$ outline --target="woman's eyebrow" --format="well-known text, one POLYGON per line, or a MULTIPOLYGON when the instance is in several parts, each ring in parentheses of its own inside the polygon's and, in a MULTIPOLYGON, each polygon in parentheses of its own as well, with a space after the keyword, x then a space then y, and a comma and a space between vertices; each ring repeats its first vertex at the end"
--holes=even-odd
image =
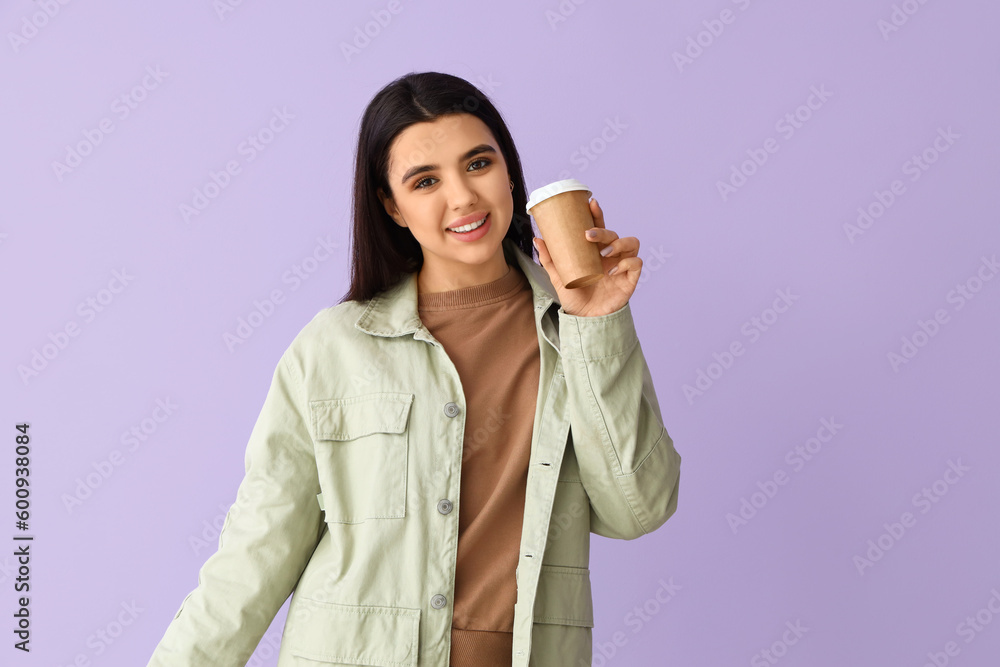
MULTIPOLYGON (((480 153, 485 153, 496 154, 497 151, 491 146, 487 144, 480 144, 471 149, 459 157, 458 161, 462 162, 480 153)), ((438 169, 438 165, 424 165, 413 167, 405 172, 400 182, 403 184, 412 177, 421 173, 438 169)))

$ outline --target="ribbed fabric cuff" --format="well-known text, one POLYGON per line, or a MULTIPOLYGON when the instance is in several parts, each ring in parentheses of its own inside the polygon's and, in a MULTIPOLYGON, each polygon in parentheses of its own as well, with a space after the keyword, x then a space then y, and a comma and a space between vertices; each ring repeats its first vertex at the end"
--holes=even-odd
POLYGON ((452 628, 452 641, 450 661, 450 667, 509 667, 512 663, 512 646, 513 632, 467 630, 452 628))

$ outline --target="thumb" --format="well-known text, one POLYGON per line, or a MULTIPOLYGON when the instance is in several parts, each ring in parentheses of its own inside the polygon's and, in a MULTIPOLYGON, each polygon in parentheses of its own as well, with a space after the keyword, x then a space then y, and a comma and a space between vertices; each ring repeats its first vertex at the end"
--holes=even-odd
POLYGON ((533 237, 533 243, 538 251, 539 261, 541 265, 546 271, 554 287, 558 288, 562 288, 562 283, 557 271, 552 263, 548 250, 543 239, 539 237, 533 237))
POLYGON ((547 255, 543 247, 544 243, 542 239, 538 237, 533 237, 532 241, 535 248, 538 253, 539 261, 543 266, 546 262, 547 257, 543 257, 543 254, 547 255))
POLYGON ((550 265, 551 259, 544 241, 541 237, 534 237, 533 242, 538 253, 539 261, 542 266, 548 271, 550 271, 552 267, 550 265))

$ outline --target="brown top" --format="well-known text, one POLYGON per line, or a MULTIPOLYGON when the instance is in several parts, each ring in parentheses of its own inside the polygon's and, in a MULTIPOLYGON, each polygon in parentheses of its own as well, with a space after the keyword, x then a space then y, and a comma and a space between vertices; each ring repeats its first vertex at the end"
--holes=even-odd
POLYGON ((512 663, 513 609, 517 597, 515 573, 519 555, 531 437, 535 413, 540 367, 540 360, 531 287, 519 266, 510 266, 505 276, 489 283, 455 290, 418 294, 418 312, 425 326, 444 347, 459 375, 465 395, 466 413, 459 508, 459 532, 450 657, 451 667, 508 667, 512 663))

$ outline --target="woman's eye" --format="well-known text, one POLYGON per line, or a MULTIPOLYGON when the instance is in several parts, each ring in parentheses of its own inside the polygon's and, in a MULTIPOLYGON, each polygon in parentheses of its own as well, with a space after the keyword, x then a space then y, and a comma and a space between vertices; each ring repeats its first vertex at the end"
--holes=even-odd
MULTIPOLYGON (((483 169, 491 164, 491 160, 487 158, 479 158, 470 163, 470 167, 478 163, 483 163, 483 166, 475 170, 479 170, 483 169)), ((415 189, 425 189, 431 185, 423 185, 429 181, 437 180, 432 177, 427 177, 414 184, 415 189)))

